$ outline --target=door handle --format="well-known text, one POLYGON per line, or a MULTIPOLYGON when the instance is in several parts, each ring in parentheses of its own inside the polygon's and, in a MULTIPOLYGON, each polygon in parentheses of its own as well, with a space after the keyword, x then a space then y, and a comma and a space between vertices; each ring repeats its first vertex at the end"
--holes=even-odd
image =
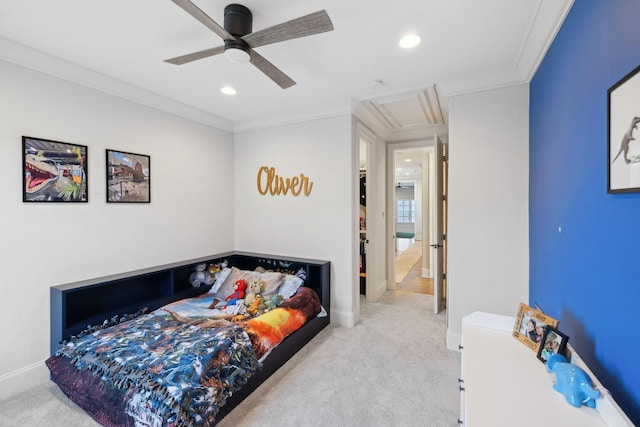
POLYGON ((428 245, 430 246, 434 248, 435 249, 437 249, 444 246, 438 243, 436 243, 434 244, 428 245))

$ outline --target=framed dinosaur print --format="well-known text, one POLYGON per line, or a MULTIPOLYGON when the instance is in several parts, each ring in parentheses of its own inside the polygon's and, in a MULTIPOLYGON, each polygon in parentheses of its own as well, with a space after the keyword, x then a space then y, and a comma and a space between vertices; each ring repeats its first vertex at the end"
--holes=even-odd
POLYGON ((23 202, 88 202, 87 153, 87 146, 31 137, 23 136, 22 141, 23 165, 23 202))
POLYGON ((150 174, 150 156, 146 155, 106 149, 107 191, 107 203, 150 203, 150 187, 151 183, 150 174))
POLYGON ((637 129, 640 123, 640 110, 637 101, 640 96, 640 65, 611 87, 608 92, 608 193, 619 193, 640 192, 640 142, 638 138, 637 129))

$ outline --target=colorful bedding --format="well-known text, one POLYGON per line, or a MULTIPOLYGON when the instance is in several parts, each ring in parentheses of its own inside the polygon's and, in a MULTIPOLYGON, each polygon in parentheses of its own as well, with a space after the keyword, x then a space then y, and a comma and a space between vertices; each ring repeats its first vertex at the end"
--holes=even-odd
POLYGON ((277 308, 255 318, 235 323, 215 315, 206 318, 200 309, 191 312, 191 305, 201 305, 207 302, 197 297, 190 301, 185 300, 172 304, 170 312, 161 309, 109 327, 97 329, 62 344, 56 355, 46 361, 54 380, 67 395, 100 423, 106 426, 138 425, 143 426, 208 426, 214 424, 216 415, 228 397, 244 385, 261 366, 260 359, 309 319, 319 313, 321 308, 317 295, 309 288, 300 288, 296 294, 277 308))

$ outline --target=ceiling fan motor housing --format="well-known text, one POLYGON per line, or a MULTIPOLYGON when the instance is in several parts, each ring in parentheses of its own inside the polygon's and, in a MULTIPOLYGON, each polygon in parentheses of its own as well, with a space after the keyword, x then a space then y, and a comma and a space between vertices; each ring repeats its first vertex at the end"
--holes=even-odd
POLYGON ((240 37, 252 33, 252 14, 249 9, 244 6, 237 4, 230 4, 224 8, 224 27, 231 35, 235 36, 235 40, 225 40, 225 50, 231 48, 240 49, 248 53, 249 51, 249 45, 240 37))

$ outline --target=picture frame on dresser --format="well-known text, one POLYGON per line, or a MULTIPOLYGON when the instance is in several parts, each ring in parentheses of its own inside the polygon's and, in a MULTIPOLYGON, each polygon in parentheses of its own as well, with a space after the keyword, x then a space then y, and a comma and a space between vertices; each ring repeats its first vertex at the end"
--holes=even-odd
POLYGON ((111 149, 106 149, 106 193, 107 203, 150 203, 150 197, 151 193, 150 156, 111 149))
POLYGON ((536 353, 538 353, 539 348, 544 336, 546 327, 557 328, 559 321, 545 314, 541 311, 533 308, 525 304, 520 303, 514 326, 512 336, 524 344, 536 353))
POLYGON ((22 136, 23 202, 77 202, 84 203, 88 202, 87 146, 27 136, 22 136))
POLYGON ((547 361, 550 356, 556 354, 562 355, 566 357, 566 350, 569 337, 556 329, 548 326, 546 327, 544 336, 538 350, 537 357, 540 361, 546 364, 547 361))

